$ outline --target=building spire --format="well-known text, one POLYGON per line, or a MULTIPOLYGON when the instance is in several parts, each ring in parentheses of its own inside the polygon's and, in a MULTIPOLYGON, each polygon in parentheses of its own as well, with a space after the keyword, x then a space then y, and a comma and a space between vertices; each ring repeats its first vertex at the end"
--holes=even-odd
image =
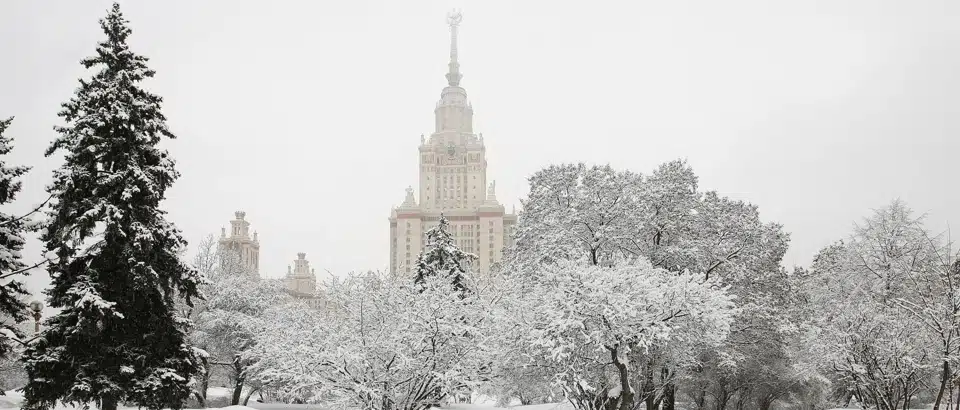
POLYGON ((450 60, 448 67, 448 72, 446 76, 449 86, 458 87, 462 75, 459 71, 457 41, 458 27, 462 19, 462 14, 458 11, 453 11, 447 15, 447 21, 451 31, 450 60))

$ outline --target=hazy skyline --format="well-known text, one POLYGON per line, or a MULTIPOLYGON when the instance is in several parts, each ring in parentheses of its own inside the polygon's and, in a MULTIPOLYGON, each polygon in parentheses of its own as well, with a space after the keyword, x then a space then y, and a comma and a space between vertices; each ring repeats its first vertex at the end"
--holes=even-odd
MULTIPOLYGON (((388 211, 403 200, 406 186, 417 188, 417 144, 433 130, 433 107, 445 82, 449 35, 444 16, 453 7, 463 11, 459 50, 463 84, 474 106, 476 130, 484 134, 490 179, 497 182, 497 197, 508 209, 527 193, 527 176, 549 164, 567 162, 607 163, 647 174, 660 163, 686 157, 700 178, 700 188, 758 204, 762 220, 781 222, 793 238, 784 265, 808 265, 817 250, 849 233, 851 224, 895 198, 902 198, 937 230, 960 222, 957 155, 960 143, 960 4, 952 1, 851 1, 605 2, 583 3, 484 1, 363 2, 273 2, 223 1, 119 2, 133 29, 130 45, 158 74, 146 85, 165 99, 164 112, 178 140, 164 142, 182 175, 163 204, 194 250, 198 240, 227 226, 235 210, 244 210, 261 240, 261 276, 281 277, 298 252, 305 252, 313 268, 339 273, 388 267, 388 211)), ((0 4, 0 117, 16 116, 7 133, 17 143, 9 162, 34 166, 12 211, 26 211, 47 197, 43 190, 61 159, 42 157, 59 123, 59 105, 71 97, 80 79, 93 75, 79 64, 104 36, 96 21, 105 15, 111 1, 13 1, 0 4)), ((40 291, 49 281, 41 269, 27 279, 31 291, 40 291)), ((24 253, 27 263, 40 259, 40 245, 33 239, 24 253)))

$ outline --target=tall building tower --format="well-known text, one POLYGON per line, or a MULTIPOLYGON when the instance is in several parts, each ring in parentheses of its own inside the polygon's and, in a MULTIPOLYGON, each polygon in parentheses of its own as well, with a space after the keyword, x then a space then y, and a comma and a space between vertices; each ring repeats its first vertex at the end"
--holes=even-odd
POLYGON ((457 40, 462 14, 454 13, 447 17, 451 32, 450 60, 448 64, 447 83, 435 108, 435 129, 428 139, 421 135, 419 150, 419 199, 411 186, 406 189, 406 198, 400 206, 392 209, 390 217, 390 272, 400 274, 411 273, 418 254, 425 246, 424 233, 438 223, 441 213, 450 223, 451 233, 464 251, 476 254, 479 258, 475 269, 483 273, 489 272, 492 266, 502 258, 502 249, 509 246, 516 220, 516 214, 507 214, 495 196, 495 183, 487 180, 487 164, 482 133, 473 133, 473 107, 468 101, 465 89, 459 85, 463 75, 459 71, 457 40))
POLYGON ((314 269, 310 268, 309 263, 306 259, 306 254, 300 251, 292 269, 288 264, 287 273, 283 280, 287 292, 295 298, 314 308, 323 308, 325 299, 323 291, 318 292, 317 283, 317 277, 314 269))
POLYGON ((306 253, 300 252, 297 259, 295 260, 293 269, 288 265, 287 273, 284 279, 284 283, 287 289, 292 293, 299 295, 308 295, 312 296, 316 293, 317 285, 317 279, 314 271, 309 266, 309 262, 305 259, 306 253))
POLYGON ((239 262, 244 273, 259 279, 259 247, 258 234, 254 231, 251 238, 249 230, 250 226, 249 222, 245 220, 245 212, 238 210, 235 214, 235 219, 231 221, 231 231, 228 237, 226 228, 221 228, 221 236, 218 243, 218 249, 221 255, 226 255, 231 254, 238 258, 239 262))

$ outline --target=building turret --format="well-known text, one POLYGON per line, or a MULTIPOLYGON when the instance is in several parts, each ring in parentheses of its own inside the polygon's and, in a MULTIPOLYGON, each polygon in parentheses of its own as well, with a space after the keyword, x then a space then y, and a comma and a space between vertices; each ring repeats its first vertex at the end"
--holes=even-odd
POLYGON ((250 223, 245 218, 246 213, 243 211, 236 211, 234 220, 230 221, 231 229, 229 236, 225 228, 221 228, 221 236, 218 242, 218 248, 221 254, 227 257, 236 258, 239 262, 243 273, 259 279, 259 244, 257 232, 253 232, 253 237, 250 236, 250 223))
POLYGON ((309 262, 305 259, 306 254, 300 251, 292 269, 288 265, 288 271, 284 279, 287 290, 295 295, 302 296, 312 296, 316 294, 317 284, 317 279, 314 271, 309 266, 309 262))

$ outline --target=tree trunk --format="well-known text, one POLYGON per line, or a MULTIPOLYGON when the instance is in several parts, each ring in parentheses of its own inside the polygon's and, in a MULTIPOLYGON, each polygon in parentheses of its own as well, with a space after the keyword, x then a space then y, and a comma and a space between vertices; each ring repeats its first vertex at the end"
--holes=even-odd
POLYGON ((197 401, 200 408, 205 408, 207 407, 205 398, 201 395, 199 391, 194 391, 193 394, 197 401))
POLYGON ((239 355, 236 355, 233 362, 234 368, 234 389, 231 401, 231 405, 239 405, 245 380, 243 365, 242 361, 239 355))
POLYGON ((714 406, 714 410, 725 410, 732 395, 732 392, 727 391, 725 382, 722 380, 718 382, 719 387, 718 388, 717 394, 714 395, 715 401, 714 406))
POLYGON ((949 361, 944 360, 940 386, 934 405, 933 410, 940 410, 940 406, 945 390, 947 389, 948 379, 950 375, 950 370, 949 361))
POLYGON ((250 398, 255 392, 259 392, 260 388, 252 388, 244 398, 243 401, 242 405, 247 407, 250 398))
POLYGON ((668 382, 664 387, 662 403, 662 410, 676 410, 675 399, 676 390, 676 386, 672 382, 668 382))
POLYGON ((110 397, 112 398, 102 398, 101 401, 101 410, 117 410, 118 406, 118 400, 115 398, 110 397))
POLYGON ((642 389, 646 410, 654 410, 656 407, 656 397, 653 378, 652 361, 648 361, 647 365, 644 369, 644 381, 642 389))
POLYGON ((737 401, 735 406, 736 410, 744 410, 746 409, 745 405, 748 399, 749 395, 747 390, 742 390, 738 395, 737 401))
POLYGON ((201 408, 206 408, 207 406, 206 398, 209 387, 209 383, 211 375, 211 369, 209 364, 206 358, 202 359, 201 368, 203 373, 200 376, 200 384, 198 388, 194 393, 198 401, 201 408))
POLYGON ((620 404, 615 408, 618 410, 633 410, 634 404, 634 393, 630 387, 629 382, 629 371, 626 364, 620 361, 618 356, 619 346, 615 347, 608 347, 614 365, 618 371, 620 386, 619 398, 614 402, 620 404))
MULTIPOLYGON (((960 409, 960 391, 958 391, 957 394, 955 403, 954 408, 956 409, 960 409)), ((954 385, 952 384, 951 383, 950 390, 950 394, 952 398, 954 390, 954 385)))
POLYGON ((235 383, 231 401, 231 405, 239 405, 240 400, 242 395, 242 391, 244 384, 243 379, 237 379, 235 383))
POLYGON ((768 395, 758 399, 759 404, 758 409, 761 410, 770 410, 772 407, 772 405, 775 400, 773 399, 768 395))

